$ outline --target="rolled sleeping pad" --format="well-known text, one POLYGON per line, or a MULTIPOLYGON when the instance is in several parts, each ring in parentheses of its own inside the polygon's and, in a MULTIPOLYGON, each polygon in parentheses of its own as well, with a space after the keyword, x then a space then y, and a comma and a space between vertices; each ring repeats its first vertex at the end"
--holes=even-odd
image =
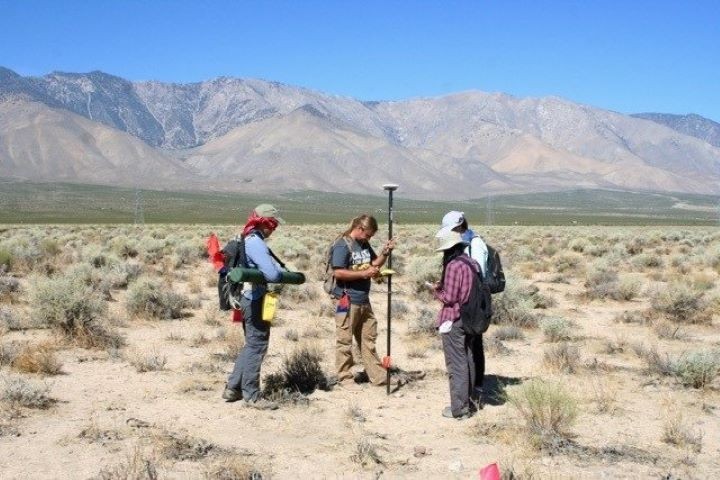
POLYGON ((299 272, 282 271, 281 278, 276 282, 266 282, 265 278, 259 269, 237 267, 230 270, 226 277, 228 281, 235 283, 249 282, 250 283, 270 283, 293 284, 302 284, 306 281, 304 273, 299 272))

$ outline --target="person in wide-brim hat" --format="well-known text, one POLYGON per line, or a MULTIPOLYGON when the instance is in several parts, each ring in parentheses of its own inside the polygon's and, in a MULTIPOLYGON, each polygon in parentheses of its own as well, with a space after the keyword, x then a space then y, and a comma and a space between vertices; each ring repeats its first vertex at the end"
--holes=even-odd
POLYGON ((480 271, 479 264, 465 253, 467 243, 457 231, 448 230, 439 233, 437 240, 438 246, 436 251, 443 251, 443 268, 440 282, 433 286, 433 295, 442 305, 435 323, 441 334, 444 356, 449 375, 450 397, 450 405, 441 412, 444 417, 461 419, 469 417, 471 413, 471 395, 474 389, 475 375, 472 347, 474 337, 468 335, 463 331, 460 307, 468 301, 473 281, 480 271))

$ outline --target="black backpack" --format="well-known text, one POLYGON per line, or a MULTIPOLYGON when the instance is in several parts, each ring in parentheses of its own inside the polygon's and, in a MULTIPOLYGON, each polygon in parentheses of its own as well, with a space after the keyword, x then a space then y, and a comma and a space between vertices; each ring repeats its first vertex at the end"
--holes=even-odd
MULTIPOLYGON (((480 335, 486 332, 491 322, 492 313, 491 296, 490 291, 487 284, 482 281, 482 274, 472 275, 472 282, 468 301, 460 307, 460 317, 463 323, 463 329, 467 335, 480 335)), ((475 269, 473 263, 465 257, 461 256, 457 258, 474 271, 475 269)))
POLYGON ((486 272, 484 280, 491 294, 499 293, 504 291, 506 282, 504 273, 499 254, 494 248, 486 244, 488 251, 488 255, 486 268, 486 272))
POLYGON ((219 272, 218 287, 219 306, 220 310, 227 311, 239 306, 235 303, 240 297, 242 289, 242 284, 235 284, 227 280, 227 273, 234 268, 240 266, 246 266, 245 242, 245 237, 241 235, 236 237, 225 245, 222 251, 225 257, 224 268, 219 272))

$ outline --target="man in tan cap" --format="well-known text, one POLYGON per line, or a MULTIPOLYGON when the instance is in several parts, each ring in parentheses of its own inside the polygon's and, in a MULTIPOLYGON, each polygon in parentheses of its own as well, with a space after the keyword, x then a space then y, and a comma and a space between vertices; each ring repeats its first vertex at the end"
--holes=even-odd
MULTIPOLYGON (((237 356, 234 367, 221 398, 231 402, 243 399, 246 406, 260 409, 278 409, 277 404, 261 398, 260 385, 260 375, 261 365, 269 345, 270 323, 262 320, 262 304, 268 286, 264 283, 257 283, 243 291, 240 301, 240 308, 244 320, 245 344, 237 356)), ((277 281, 281 278, 282 267, 264 242, 283 221, 278 215, 278 211, 273 205, 261 204, 256 207, 250 215, 244 227, 242 237, 244 241, 246 264, 241 266, 259 269, 267 282, 277 281)))

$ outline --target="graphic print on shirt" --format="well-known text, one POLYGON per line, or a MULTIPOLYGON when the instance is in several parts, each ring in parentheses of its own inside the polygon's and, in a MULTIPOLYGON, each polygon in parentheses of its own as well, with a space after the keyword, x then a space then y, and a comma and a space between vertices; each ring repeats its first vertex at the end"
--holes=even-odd
POLYGON ((351 265, 357 265, 370 264, 372 260, 371 258, 371 254, 369 249, 362 249, 358 250, 353 250, 351 253, 351 257, 350 261, 351 265))

